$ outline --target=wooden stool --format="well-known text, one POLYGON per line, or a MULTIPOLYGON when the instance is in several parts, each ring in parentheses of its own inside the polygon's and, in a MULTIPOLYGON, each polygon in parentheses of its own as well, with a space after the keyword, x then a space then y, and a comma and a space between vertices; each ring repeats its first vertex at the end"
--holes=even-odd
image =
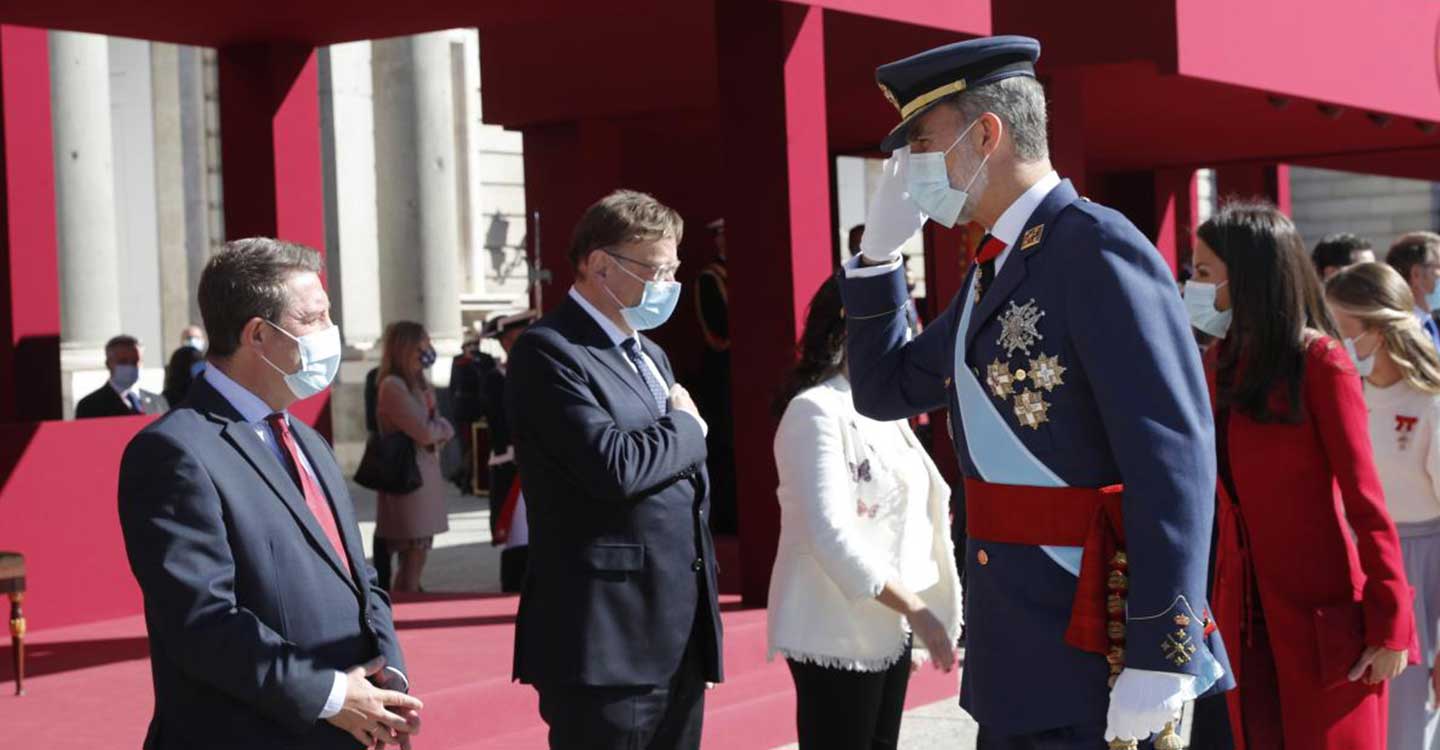
POLYGON ((9 624, 10 628, 16 689, 16 695, 24 695, 24 639, 26 624, 22 609, 26 586, 24 557, 18 553, 0 551, 0 594, 8 594, 11 604, 9 624))

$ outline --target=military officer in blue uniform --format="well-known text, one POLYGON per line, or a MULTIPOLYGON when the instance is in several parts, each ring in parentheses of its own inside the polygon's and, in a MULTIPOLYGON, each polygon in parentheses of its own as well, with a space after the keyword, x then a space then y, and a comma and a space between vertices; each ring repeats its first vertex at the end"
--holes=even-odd
POLYGON ((1103 748, 1108 740, 1145 739, 1167 727, 1186 701, 1232 685, 1226 656, 1206 601, 1206 573, 1213 518, 1216 465, 1213 426, 1202 367, 1173 278, 1155 247, 1120 213, 1084 199, 1049 164, 1044 93, 1034 73, 1041 48, 1032 38, 1009 36, 959 42, 879 67, 877 82, 902 119, 882 144, 892 154, 866 221, 861 253, 842 272, 853 396, 859 411, 879 420, 896 420, 948 405, 967 497, 967 660, 960 701, 980 724, 979 748, 1103 748), (962 289, 941 318, 907 342, 905 279, 897 249, 927 219, 949 226, 974 220, 988 231, 962 289))

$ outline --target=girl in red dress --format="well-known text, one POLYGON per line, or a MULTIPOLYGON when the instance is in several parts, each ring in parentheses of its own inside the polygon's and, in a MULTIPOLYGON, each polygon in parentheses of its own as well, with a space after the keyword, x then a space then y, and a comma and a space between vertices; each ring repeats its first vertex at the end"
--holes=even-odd
POLYGON ((1233 203, 1199 227, 1194 255, 1196 275, 1185 291, 1194 326, 1221 339, 1205 357, 1215 413, 1219 472, 1218 540, 1213 602, 1239 687, 1228 696, 1232 725, 1239 750, 1359 750, 1386 746, 1386 684, 1406 666, 1415 637, 1411 601, 1395 526, 1387 513, 1368 434, 1367 412, 1359 378, 1324 305, 1321 288, 1293 223, 1274 207, 1233 203))

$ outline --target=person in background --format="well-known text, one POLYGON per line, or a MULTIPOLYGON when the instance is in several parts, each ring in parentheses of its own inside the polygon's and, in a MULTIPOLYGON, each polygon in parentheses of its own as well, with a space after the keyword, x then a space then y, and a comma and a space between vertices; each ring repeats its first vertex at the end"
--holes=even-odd
MULTIPOLYGON (((494 544, 506 544, 501 559, 501 582, 518 583, 523 577, 523 551, 517 540, 510 538, 511 529, 502 523, 502 518, 515 518, 517 467, 509 422, 505 409, 506 365, 499 362, 485 374, 481 386, 483 413, 488 425, 491 453, 488 457, 491 531, 494 544)), ((496 319, 492 329, 507 357, 518 338, 539 315, 533 309, 496 319)), ((502 585, 502 590, 513 590, 502 585)))
POLYGON ((452 474, 453 481, 463 494, 472 494, 474 490, 473 470, 476 464, 473 441, 473 424, 483 416, 481 391, 482 373, 479 358, 483 356, 479 349, 479 336, 470 332, 462 343, 461 355, 452 359, 450 378, 452 413, 457 434, 460 444, 461 462, 452 474))
POLYGON ((1338 233, 1325 236, 1316 245, 1312 252, 1311 259, 1322 282, 1327 281, 1336 274, 1352 266, 1363 263, 1374 263, 1376 259, 1371 243, 1367 240, 1350 233, 1338 233))
POLYGON ((1440 681, 1440 665, 1437 661, 1437 639, 1440 635, 1440 359, 1413 316, 1414 300, 1404 279, 1387 265, 1368 263, 1353 266, 1331 278, 1326 286, 1328 300, 1347 349, 1365 383, 1365 399, 1370 410, 1369 432, 1387 507, 1398 531, 1406 576, 1415 593, 1413 605, 1421 654, 1421 663, 1407 667, 1390 685, 1387 747, 1391 750, 1435 750, 1440 747, 1440 715, 1429 699, 1432 681, 1440 681))
POLYGON ((174 351, 167 363, 162 394, 172 409, 178 406, 185 398, 192 382, 203 371, 205 364, 205 355, 208 345, 203 329, 195 325, 189 325, 182 331, 182 344, 174 351))
MULTIPOLYGON (((390 592, 392 577, 392 561, 393 555, 377 524, 372 534, 372 558, 378 584, 385 592, 390 592)), ((367 439, 378 435, 379 431, 376 413, 378 396, 378 380, 379 366, 370 369, 365 376, 364 387, 364 404, 367 439)))
POLYGON ((1382 747, 1386 730, 1386 683, 1403 671, 1414 636, 1414 619, 1399 540, 1387 510, 1368 431, 1368 416, 1360 379, 1326 308, 1316 273, 1291 220, 1268 204, 1234 203, 1226 206, 1199 227, 1195 246, 1196 276, 1185 288, 1185 301, 1193 325, 1221 339, 1204 356, 1215 415, 1219 506, 1214 591, 1217 623, 1230 651, 1238 688, 1228 696, 1238 750, 1346 750, 1382 747))
POLYGON ((715 257, 701 270, 696 280, 695 305, 704 345, 700 357, 699 381, 695 396, 703 417, 711 427, 707 437, 707 466, 711 480, 711 529, 718 533, 734 534, 738 528, 738 511, 736 505, 734 434, 731 385, 731 334, 729 324, 727 244, 724 218, 707 223, 715 248, 715 257))
POLYGON ((1440 273, 1440 234, 1421 231, 1404 235, 1394 242, 1386 255, 1385 262, 1397 271, 1407 282, 1415 301, 1415 317, 1440 352, 1440 325, 1434 320, 1434 311, 1440 307, 1440 273))
POLYGON ((797 693, 797 725, 800 750, 869 750, 896 747, 910 670, 928 658, 947 673, 955 663, 961 620, 961 594, 949 529, 949 488, 905 420, 879 422, 860 415, 852 402, 845 358, 845 320, 837 281, 832 276, 812 297, 800 346, 800 358, 774 406, 782 415, 774 443, 782 528, 768 598, 768 657, 785 656, 797 693))
POLYGON ((403 432, 413 440, 422 483, 418 489, 403 495, 378 492, 377 533, 385 539, 388 551, 398 555, 398 566, 392 587, 395 592, 420 592, 421 576, 435 535, 448 530, 447 493, 440 467, 439 450, 455 435, 452 425, 437 413, 435 393, 425 372, 436 362, 436 353, 423 326, 412 321, 399 321, 388 326, 384 336, 382 357, 377 378, 376 421, 381 434, 403 432))
POLYGON ((142 359, 142 348, 136 338, 126 335, 119 335, 109 340, 105 346, 105 364, 109 374, 107 382, 95 391, 82 398, 76 405, 75 414, 76 419, 157 414, 167 411, 168 405, 164 396, 140 389, 138 384, 142 359))

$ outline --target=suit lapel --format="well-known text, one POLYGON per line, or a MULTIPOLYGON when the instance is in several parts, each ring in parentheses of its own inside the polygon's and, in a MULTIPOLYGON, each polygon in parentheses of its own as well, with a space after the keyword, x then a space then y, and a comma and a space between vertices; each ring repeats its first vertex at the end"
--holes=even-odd
MULTIPOLYGON (((364 560, 363 542, 358 535, 358 523, 348 493, 348 488, 333 459, 329 450, 311 429, 292 427, 292 433, 316 474, 318 480, 330 503, 346 553, 352 567, 345 579, 359 592, 359 587, 356 582, 364 580, 364 576, 359 575, 360 561, 364 560)), ((332 563, 339 567, 339 559, 332 559, 332 563)), ((330 546, 327 540, 325 547, 328 552, 330 546)))
POLYGON ((574 331, 579 339, 578 343, 590 350, 593 356, 604 365, 634 393, 652 414, 658 418, 653 398, 641 380, 641 376, 633 369, 627 355, 609 337, 596 321, 574 300, 567 297, 563 305, 574 331))
POLYGON ((969 352, 979 331, 1000 311, 1027 276, 1027 268, 1030 261, 1041 252, 1047 243, 1051 232, 1046 232, 1044 227, 1062 210, 1076 200, 1078 196, 1069 180, 1065 180, 1053 188, 1031 215, 1014 246, 1010 248, 1009 254, 990 289, 984 291, 966 334, 966 346, 967 362, 969 352), (1036 227, 1041 227, 1035 243, 1027 247, 1027 239, 1036 227))

